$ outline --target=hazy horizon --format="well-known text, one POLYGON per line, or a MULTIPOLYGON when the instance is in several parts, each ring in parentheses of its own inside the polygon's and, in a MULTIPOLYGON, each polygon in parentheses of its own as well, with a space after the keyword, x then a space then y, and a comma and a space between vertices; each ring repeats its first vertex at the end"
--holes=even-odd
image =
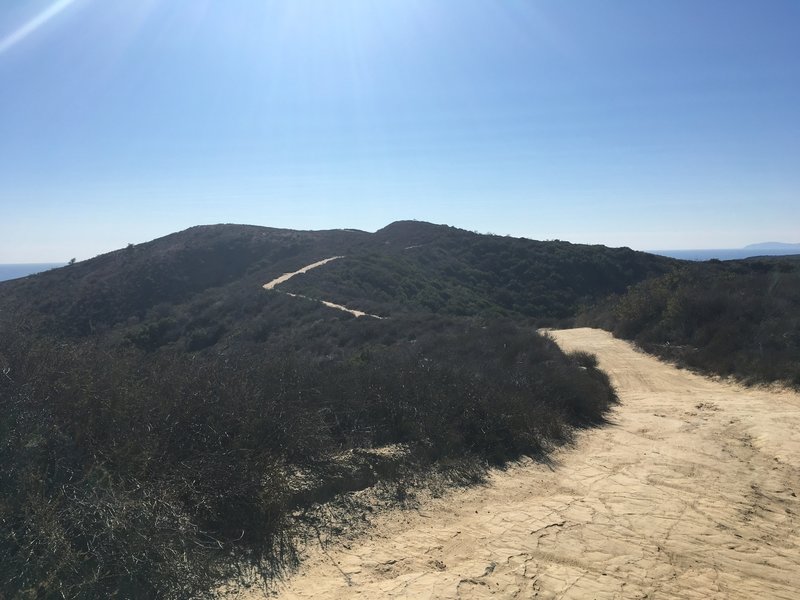
MULTIPOLYGON (((777 241, 753 242, 739 247, 725 248, 632 248, 640 251, 688 260, 706 260, 713 258, 728 260, 758 256, 778 256, 800 254, 800 243, 777 241), (757 247, 763 244, 782 244, 786 247, 757 247), (790 246, 798 246, 797 250, 790 246)), ((7 262, 0 260, 0 267, 8 268, 22 267, 21 271, 26 271, 25 267, 43 266, 42 270, 66 265, 70 259, 75 258, 79 261, 86 260, 105 253, 123 249, 127 244, 115 248, 111 248, 91 256, 73 256, 59 261, 49 260, 7 262)), ((484 232, 473 230, 477 233, 492 235, 511 235, 495 232, 484 232)), ((0 281, 9 279, 0 268, 0 281)), ((560 240, 578 244, 585 243, 572 240, 560 240)), ((24 274, 32 274, 40 270, 31 270, 24 274)), ((143 240, 136 243, 144 243, 152 240, 143 240)), ((457 225, 447 224, 463 229, 457 225)))
POLYGON ((723 1, 651 3, 637 1, 409 0, 272 0, 259 3, 138 0, 35 0, 0 5, 0 257, 1 264, 86 258, 203 223, 242 222, 297 229, 355 228, 372 231, 396 220, 412 218, 497 234, 646 249, 727 249, 767 240, 797 241, 800 218, 800 35, 800 3, 780 0, 764 5, 723 1))

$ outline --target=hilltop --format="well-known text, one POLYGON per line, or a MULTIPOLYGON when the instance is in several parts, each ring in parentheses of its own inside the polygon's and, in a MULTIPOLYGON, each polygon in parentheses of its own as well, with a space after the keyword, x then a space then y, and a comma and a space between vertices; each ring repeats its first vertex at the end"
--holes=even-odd
POLYGON ((425 316, 531 318, 542 324, 563 322, 581 308, 649 277, 667 272, 677 261, 630 250, 476 234, 451 227, 404 220, 372 233, 351 230, 297 231, 240 225, 199 226, 59 269, 0 284, 0 319, 10 317, 40 332, 61 337, 103 339, 113 345, 133 344, 149 350, 169 346, 193 351, 220 344, 276 341, 321 319, 335 328, 344 315, 320 305, 263 290, 262 285, 278 276, 326 258, 344 255, 343 259, 288 281, 281 289, 305 297, 324 299, 372 314, 402 318, 425 316))

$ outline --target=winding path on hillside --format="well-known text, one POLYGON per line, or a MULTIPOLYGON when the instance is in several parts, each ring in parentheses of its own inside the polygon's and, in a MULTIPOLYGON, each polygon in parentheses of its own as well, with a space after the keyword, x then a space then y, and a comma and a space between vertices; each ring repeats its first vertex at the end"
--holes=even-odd
POLYGON ((322 266, 330 262, 343 258, 343 256, 336 256, 321 260, 301 268, 296 271, 285 273, 265 284, 262 287, 267 290, 272 290, 278 285, 285 282, 298 275, 303 274, 309 271, 322 266))
MULTIPOLYGON (((303 274, 311 270, 322 266, 332 261, 344 258, 344 256, 336 256, 318 261, 293 272, 285 273, 262 286, 266 290, 274 290, 279 285, 298 275, 303 274)), ((348 313, 356 317, 369 317, 379 319, 385 318, 371 314, 328 301, 312 298, 301 294, 297 294, 286 292, 282 292, 291 297, 307 299, 337 310, 348 313)))
POLYGON ((488 485, 424 502, 418 511, 390 511, 375 519, 374 526, 363 537, 309 557, 304 567, 284 588, 279 599, 374 598, 650 598, 757 598, 800 598, 800 541, 798 537, 800 477, 800 396, 791 392, 748 389, 698 376, 665 364, 600 330, 577 329, 551 332, 563 349, 594 351, 620 393, 621 403, 611 414, 611 425, 581 433, 575 446, 557 451, 553 467, 527 462, 493 474, 488 485))

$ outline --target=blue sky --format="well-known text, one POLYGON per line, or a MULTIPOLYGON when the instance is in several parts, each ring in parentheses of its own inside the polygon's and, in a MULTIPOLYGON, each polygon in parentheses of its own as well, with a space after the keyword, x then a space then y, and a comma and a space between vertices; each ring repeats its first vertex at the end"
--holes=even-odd
POLYGON ((234 222, 303 229, 353 227, 373 231, 396 219, 415 218, 486 232, 646 249, 735 247, 766 240, 800 241, 800 2, 716 0, 589 1, 452 0, 2 0, 0 18, 0 263, 81 259, 201 223, 234 222))

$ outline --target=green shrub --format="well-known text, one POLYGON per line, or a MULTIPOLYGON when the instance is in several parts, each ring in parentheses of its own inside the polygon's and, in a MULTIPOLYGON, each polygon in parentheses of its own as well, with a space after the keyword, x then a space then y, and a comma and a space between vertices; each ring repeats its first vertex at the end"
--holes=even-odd
POLYGON ((616 396, 588 357, 564 356, 553 343, 512 322, 438 321, 435 328, 410 322, 369 324, 379 334, 385 324, 391 345, 375 344, 332 360, 282 347, 239 352, 235 356, 119 348, 115 350, 87 342, 66 342, 34 338, 7 324, 0 339, 0 417, 0 562, 4 565, 0 596, 27 598, 171 598, 202 597, 218 582, 248 565, 268 577, 294 561, 295 513, 340 493, 402 476, 411 466, 498 463, 526 454, 536 455, 569 438, 573 427, 600 422, 616 396), (342 462, 343 453, 397 445, 408 449, 398 463, 342 462))

